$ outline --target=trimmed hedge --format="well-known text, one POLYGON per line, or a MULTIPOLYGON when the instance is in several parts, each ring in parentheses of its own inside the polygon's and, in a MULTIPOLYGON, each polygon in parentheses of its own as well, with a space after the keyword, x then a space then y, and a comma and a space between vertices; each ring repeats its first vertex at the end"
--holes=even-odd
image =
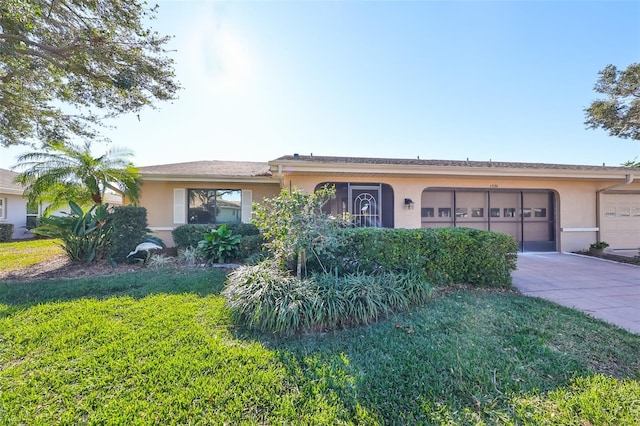
POLYGON ((371 228, 348 228, 341 231, 339 248, 334 251, 334 258, 324 260, 333 269, 337 267, 340 275, 359 272, 370 273, 385 271, 403 272, 408 271, 419 271, 429 281, 435 284, 466 284, 478 286, 508 287, 512 286, 511 271, 516 270, 517 252, 517 244, 514 238, 505 234, 468 228, 406 229, 371 228))
MULTIPOLYGON (((184 248, 190 247, 197 248, 198 244, 203 238, 204 233, 208 232, 212 229, 216 229, 218 225, 196 224, 187 224, 179 226, 172 231, 172 234, 174 242, 177 247, 184 248)), ((242 223, 237 223, 235 224, 226 224, 227 228, 235 234, 239 234, 243 237, 247 236, 260 235, 258 228, 254 224, 242 223)))
POLYGON ((14 230, 14 225, 10 223, 0 223, 0 242, 6 242, 11 241, 13 232, 14 230))
POLYGON ((137 245, 144 241, 147 233, 147 214, 146 209, 142 207, 126 206, 114 207, 110 217, 112 231, 109 238, 108 254, 110 259, 116 262, 123 262, 130 251, 133 251, 137 245))
MULTIPOLYGON (((227 228, 237 235, 241 235, 242 238, 240 242, 235 260, 244 261, 249 258, 258 255, 261 251, 264 240, 257 227, 253 224, 241 223, 236 224, 227 224, 227 228)), ((217 225, 193 224, 186 224, 175 228, 172 232, 173 239, 176 246, 180 248, 189 248, 187 247, 197 248, 200 241, 203 240, 204 233, 217 228, 217 225)))
POLYGON ((189 248, 187 247, 197 248, 199 243, 203 238, 204 233, 209 231, 211 227, 207 225, 193 224, 180 225, 172 231, 172 235, 175 245, 180 248, 189 248))

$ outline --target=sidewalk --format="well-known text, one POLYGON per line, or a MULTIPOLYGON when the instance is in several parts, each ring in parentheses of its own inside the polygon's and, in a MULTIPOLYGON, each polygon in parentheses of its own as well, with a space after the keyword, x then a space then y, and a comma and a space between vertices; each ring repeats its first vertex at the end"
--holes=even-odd
POLYGON ((518 257, 517 270, 513 272, 513 284, 523 294, 547 299, 563 305, 583 311, 597 318, 607 321, 632 332, 640 334, 640 267, 632 265, 617 263, 590 257, 558 253, 521 253, 518 257))

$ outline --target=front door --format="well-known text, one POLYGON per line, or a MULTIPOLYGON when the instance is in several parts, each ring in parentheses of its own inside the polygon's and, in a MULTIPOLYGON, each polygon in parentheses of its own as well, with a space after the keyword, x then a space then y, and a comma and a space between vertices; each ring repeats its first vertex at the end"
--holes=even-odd
POLYGON ((381 206, 382 190, 381 185, 349 185, 348 194, 350 204, 349 209, 353 225, 360 227, 382 227, 382 213, 381 206))

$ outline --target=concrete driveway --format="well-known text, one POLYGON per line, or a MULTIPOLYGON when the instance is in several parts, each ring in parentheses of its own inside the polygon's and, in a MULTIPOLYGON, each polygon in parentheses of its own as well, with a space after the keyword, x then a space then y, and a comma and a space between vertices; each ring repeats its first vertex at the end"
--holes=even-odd
POLYGON ((640 334, 640 267, 631 265, 612 262, 590 257, 559 253, 521 253, 518 257, 517 270, 512 273, 514 286, 523 294, 547 299, 562 305, 578 309, 598 318, 619 326, 634 333, 640 334))

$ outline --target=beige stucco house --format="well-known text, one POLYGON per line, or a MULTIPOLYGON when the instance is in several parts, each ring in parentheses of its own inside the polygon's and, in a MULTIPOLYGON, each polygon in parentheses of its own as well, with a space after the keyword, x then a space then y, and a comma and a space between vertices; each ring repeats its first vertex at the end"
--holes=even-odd
POLYGON ((168 244, 172 245, 171 230, 184 223, 250 222, 252 203, 277 194, 281 188, 298 188, 310 192, 327 183, 336 186, 337 198, 326 208, 336 215, 349 213, 355 225, 406 228, 462 226, 504 232, 514 236, 522 251, 572 251, 584 249, 597 240, 604 240, 616 249, 637 249, 640 245, 640 170, 618 167, 523 163, 308 156, 294 155, 277 158, 267 163, 207 161, 144 167, 140 169, 143 183, 141 205, 147 208, 150 227, 168 244))

